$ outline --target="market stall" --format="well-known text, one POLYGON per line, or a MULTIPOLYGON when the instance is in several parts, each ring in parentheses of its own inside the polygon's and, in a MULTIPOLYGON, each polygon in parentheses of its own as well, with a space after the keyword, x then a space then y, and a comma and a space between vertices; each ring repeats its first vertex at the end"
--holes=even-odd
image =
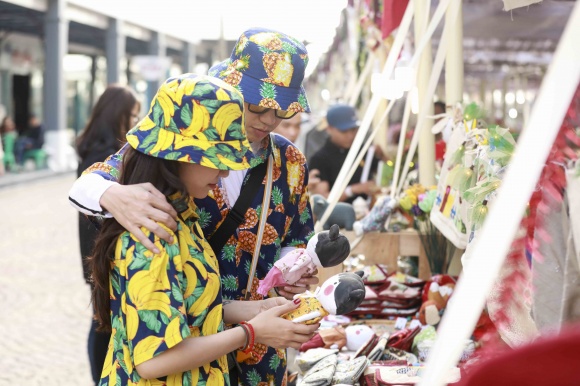
MULTIPOLYGON (((360 106, 364 115, 357 135, 338 178, 329 195, 326 210, 318 217, 317 230, 323 229, 362 158, 373 143, 381 130, 388 130, 396 109, 401 123, 399 139, 392 161, 392 178, 372 199, 366 213, 360 214, 352 232, 343 231, 351 240, 351 257, 342 265, 321 270, 323 280, 339 272, 363 270, 366 296, 358 308, 344 317, 326 317, 316 338, 303 347, 297 358, 298 382, 305 385, 344 384, 475 384, 473 376, 490 356, 531 343, 548 330, 559 331, 580 317, 580 257, 580 225, 574 213, 580 170, 576 162, 580 147, 580 54, 574 47, 574 36, 580 36, 580 6, 568 3, 569 19, 540 81, 523 67, 517 67, 517 86, 516 91, 501 90, 499 105, 493 101, 496 91, 478 90, 479 98, 472 98, 471 85, 476 60, 465 62, 464 20, 477 24, 474 15, 464 15, 474 3, 455 0, 441 0, 431 12, 421 1, 409 0, 406 8, 388 1, 355 3, 347 15, 362 15, 364 49, 359 50, 359 72, 349 84, 343 97, 360 106), (446 143, 445 155, 439 163, 434 158, 434 134, 440 134, 446 143), (436 93, 447 101, 446 114, 433 117, 433 103, 436 93), (381 49, 388 53, 380 71, 374 74, 361 57, 377 63, 381 49), (408 49, 412 24, 414 29, 412 49, 408 49), (411 170, 415 159, 420 164, 418 170, 411 170), (521 107, 507 107, 519 99, 521 107), (519 108, 525 112, 516 124, 519 108), (440 78, 445 65, 445 78, 440 78), (534 81, 539 86, 531 90, 534 81)), ((507 1, 506 10, 517 6, 507 1)), ((580 381, 570 377, 568 385, 580 381)), ((563 369, 571 365, 562 359, 563 369)), ((554 3, 543 4, 546 10, 554 3)))

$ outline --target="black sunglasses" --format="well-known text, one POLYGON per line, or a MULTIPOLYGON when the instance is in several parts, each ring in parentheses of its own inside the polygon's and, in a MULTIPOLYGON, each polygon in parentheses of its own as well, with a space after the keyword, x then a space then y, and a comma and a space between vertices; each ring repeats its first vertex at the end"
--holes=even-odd
POLYGON ((289 119, 293 117, 298 113, 294 111, 281 110, 264 107, 248 103, 248 108, 250 112, 257 114, 263 114, 271 110, 275 111, 275 115, 277 118, 284 119, 289 119))

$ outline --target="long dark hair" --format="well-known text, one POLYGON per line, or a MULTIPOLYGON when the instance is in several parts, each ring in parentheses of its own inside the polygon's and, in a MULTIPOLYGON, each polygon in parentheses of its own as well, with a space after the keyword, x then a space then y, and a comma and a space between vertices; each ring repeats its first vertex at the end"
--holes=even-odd
POLYGON ((108 86, 98 100, 93 109, 88 122, 84 130, 79 136, 76 141, 78 155, 83 159, 92 151, 105 151, 111 149, 118 150, 126 140, 125 135, 129 129, 133 126, 132 111, 136 104, 139 104, 134 92, 128 87, 116 84, 113 84, 108 86))
MULTIPOLYGON (((117 239, 125 230, 114 218, 104 220, 99 236, 96 241, 92 256, 88 258, 88 263, 92 273, 93 288, 92 295, 92 300, 95 311, 95 318, 100 324, 98 331, 111 331, 109 280, 117 239)), ((181 192, 183 199, 188 200, 186 188, 178 177, 179 162, 161 159, 146 155, 128 147, 123 156, 123 165, 119 182, 124 185, 144 183, 149 182, 162 193, 167 196, 177 192, 181 192)))

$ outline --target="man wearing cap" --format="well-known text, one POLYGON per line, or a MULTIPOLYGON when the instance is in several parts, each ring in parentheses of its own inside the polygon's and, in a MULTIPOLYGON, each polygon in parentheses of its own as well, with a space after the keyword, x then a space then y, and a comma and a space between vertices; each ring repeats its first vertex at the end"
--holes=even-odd
MULTIPOLYGON (((314 175, 318 171, 318 177, 321 182, 317 184, 316 191, 311 191, 311 193, 317 193, 327 197, 338 176, 358 131, 360 123, 358 119, 354 108, 345 104, 337 104, 330 107, 327 112, 326 119, 328 124, 327 129, 329 137, 321 149, 313 155, 309 163, 309 167, 314 175)), ((373 193, 376 188, 374 181, 372 180, 361 182, 365 160, 364 157, 339 200, 343 201, 352 202, 356 197, 361 196, 365 198, 373 193)), ((376 171, 379 159, 373 158, 371 168, 371 172, 376 171)))
MULTIPOLYGON (((233 171, 212 190, 207 198, 194 200, 198 209, 199 223, 211 243, 212 237, 226 220, 251 177, 263 165, 272 165, 271 175, 267 170, 264 183, 270 174, 272 182, 264 230, 259 234, 265 187, 261 182, 240 223, 222 248, 215 251, 219 261, 223 298, 237 300, 263 298, 255 292, 260 279, 264 278, 275 261, 298 247, 305 247, 313 229, 313 223, 307 188, 308 172, 304 155, 286 138, 272 133, 282 120, 291 118, 298 113, 310 111, 302 83, 308 56, 304 45, 288 35, 268 29, 256 28, 243 32, 228 59, 211 68, 210 75, 217 77, 239 90, 244 98, 244 116, 246 133, 254 154, 249 170, 233 171), (253 261, 257 263, 253 277, 249 277, 253 261), (256 250, 255 245, 261 235, 261 246, 256 250)), ((169 242, 170 236, 156 221, 164 223, 175 230, 177 214, 158 191, 148 184, 122 186, 114 181, 123 154, 116 154, 104 163, 95 165, 75 182, 69 194, 71 202, 79 210, 90 215, 113 216, 128 230, 138 237, 139 241, 150 250, 155 251, 155 246, 143 235, 142 226, 169 242)), ((280 385, 285 384, 286 363, 285 352, 257 344, 250 354, 237 353, 239 365, 233 368, 232 384, 236 384, 238 378, 241 385, 256 385, 260 383, 280 385)), ((319 282, 317 277, 303 277, 296 285, 277 288, 277 294, 291 299, 294 294, 303 292, 319 282)))

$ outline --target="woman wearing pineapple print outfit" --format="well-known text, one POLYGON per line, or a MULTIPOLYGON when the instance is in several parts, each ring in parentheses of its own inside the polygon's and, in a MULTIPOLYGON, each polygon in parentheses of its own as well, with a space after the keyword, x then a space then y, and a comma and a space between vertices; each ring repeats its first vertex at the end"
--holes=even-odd
POLYGON ((145 230, 148 239, 160 250, 155 255, 113 219, 105 220, 90 261, 94 281, 93 302, 101 328, 112 331, 110 342, 99 385, 197 385, 229 385, 226 354, 239 347, 252 345, 253 340, 278 347, 297 346, 310 339, 313 329, 286 321, 278 316, 296 308, 296 304, 285 299, 276 298, 252 302, 222 301, 218 262, 199 225, 193 198, 204 198, 221 177, 227 176, 230 170, 243 170, 249 167, 248 161, 252 156, 245 134, 243 120, 243 98, 239 93, 221 80, 206 76, 184 75, 166 80, 155 97, 148 115, 127 134, 129 146, 125 149, 120 182, 127 184, 149 182, 165 195, 178 213, 178 226, 170 243, 145 230), (237 323, 250 319, 247 324, 224 331, 224 323, 237 323))
MULTIPOLYGON (((238 199, 242 187, 257 166, 267 160, 271 154, 274 159, 272 193, 255 276, 249 280, 248 275, 258 231, 264 187, 260 187, 245 215, 244 221, 220 251, 216 251, 222 277, 223 298, 235 300, 244 298, 246 286, 251 283, 250 299, 263 299, 256 292, 259 280, 264 278, 276 260, 297 247, 305 247, 313 226, 307 190, 308 172, 304 155, 291 143, 281 136, 271 133, 283 119, 288 119, 300 112, 310 112, 302 83, 308 57, 303 44, 284 34, 267 29, 251 29, 241 35, 230 57, 210 70, 210 74, 220 78, 240 91, 244 97, 244 114, 246 130, 254 154, 249 171, 232 171, 227 178, 222 178, 206 199, 196 199, 197 213, 203 232, 211 237, 238 199)), ((119 169, 119 157, 115 156, 78 179, 70 193, 74 205, 86 214, 92 214, 86 207, 106 215, 103 208, 114 215, 118 222, 131 232, 149 249, 154 251, 155 247, 141 231, 144 226, 162 239, 170 240, 169 233, 156 222, 163 222, 169 229, 175 229, 176 213, 159 192, 146 184, 122 186, 113 182, 115 170, 119 169)), ((238 354, 241 369, 240 384, 254 386, 262 383, 280 385, 285 384, 286 352, 262 345, 256 345, 256 349, 248 355, 238 354)), ((317 277, 305 277, 294 286, 278 288, 278 294, 288 298, 318 283, 317 277)))

